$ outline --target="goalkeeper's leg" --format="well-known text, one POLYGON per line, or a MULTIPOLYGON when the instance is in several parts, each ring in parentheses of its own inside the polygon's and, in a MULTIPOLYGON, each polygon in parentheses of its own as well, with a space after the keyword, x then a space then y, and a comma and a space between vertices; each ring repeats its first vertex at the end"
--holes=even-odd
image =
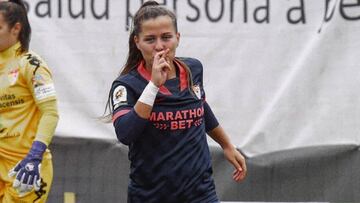
POLYGON ((0 203, 1 203, 5 202, 3 201, 5 190, 6 185, 6 181, 5 179, 7 178, 6 173, 7 168, 5 167, 6 163, 5 159, 0 156, 0 203))

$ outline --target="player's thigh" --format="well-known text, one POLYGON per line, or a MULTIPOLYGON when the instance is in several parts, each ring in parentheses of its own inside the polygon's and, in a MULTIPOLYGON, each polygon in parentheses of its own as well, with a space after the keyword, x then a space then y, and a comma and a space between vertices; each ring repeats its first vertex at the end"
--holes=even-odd
POLYGON ((12 167, 16 164, 15 163, 0 156, 0 203, 5 203, 4 196, 6 192, 7 189, 6 188, 10 186, 12 182, 11 183, 11 179, 8 177, 8 173, 11 168, 12 167))

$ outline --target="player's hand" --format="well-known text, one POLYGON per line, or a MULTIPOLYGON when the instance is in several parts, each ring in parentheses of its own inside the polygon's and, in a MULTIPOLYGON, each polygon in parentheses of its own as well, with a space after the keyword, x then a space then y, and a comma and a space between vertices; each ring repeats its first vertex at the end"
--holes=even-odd
POLYGON ((233 173, 233 179, 237 182, 241 181, 245 178, 247 173, 247 169, 245 159, 243 155, 234 147, 229 147, 224 149, 224 155, 229 162, 233 165, 235 169, 233 173))
POLYGON ((19 194, 23 194, 29 192, 34 188, 36 192, 40 189, 41 181, 41 177, 40 173, 42 157, 47 147, 45 144, 39 141, 34 141, 32 147, 29 152, 27 156, 21 161, 17 164, 16 164, 14 168, 10 170, 8 175, 15 178, 13 182, 13 187, 17 190, 19 194))
POLYGON ((151 77, 151 81, 158 87, 162 86, 166 81, 168 75, 171 70, 170 62, 167 56, 170 50, 171 49, 167 49, 156 53, 153 60, 152 71, 151 77))

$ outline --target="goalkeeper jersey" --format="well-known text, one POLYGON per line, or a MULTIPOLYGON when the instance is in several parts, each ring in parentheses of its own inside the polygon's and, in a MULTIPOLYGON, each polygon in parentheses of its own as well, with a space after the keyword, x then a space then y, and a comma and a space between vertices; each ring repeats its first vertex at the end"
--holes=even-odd
POLYGON ((29 52, 22 54, 18 54, 17 50, 21 45, 18 43, 8 49, 0 53, 0 157, 12 160, 20 159, 28 153, 37 132, 37 129, 41 115, 37 105, 43 102, 56 99, 55 91, 51 75, 46 63, 34 52, 29 52))
POLYGON ((133 108, 151 77, 144 67, 143 63, 128 74, 120 77, 114 81, 110 95, 114 110, 113 115, 113 121, 118 139, 129 147, 129 159, 131 163, 130 172, 130 182, 128 188, 128 202, 160 202, 164 203, 191 202, 197 203, 204 202, 209 203, 218 201, 212 176, 212 170, 211 159, 206 137, 206 132, 218 126, 217 120, 205 100, 205 93, 203 88, 202 65, 198 60, 190 58, 183 58, 175 60, 177 70, 177 77, 166 81, 164 85, 160 87, 149 119, 143 119, 138 116, 133 108), (187 77, 183 62, 190 68, 193 81, 193 85, 189 88, 187 77))

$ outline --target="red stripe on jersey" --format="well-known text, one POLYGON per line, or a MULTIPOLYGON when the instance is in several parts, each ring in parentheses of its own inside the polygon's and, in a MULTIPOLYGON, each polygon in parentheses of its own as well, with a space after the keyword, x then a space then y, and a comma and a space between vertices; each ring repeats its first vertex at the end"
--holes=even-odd
MULTIPOLYGON (((139 65, 137 69, 137 70, 142 77, 148 81, 152 80, 151 79, 151 76, 149 72, 148 72, 144 66, 144 61, 142 61, 139 65)), ((165 95, 172 95, 172 94, 165 86, 161 86, 159 89, 160 93, 164 94, 165 95)))
POLYGON ((174 60, 176 64, 179 68, 180 76, 180 91, 182 91, 188 87, 187 74, 185 69, 181 64, 181 63, 176 60, 174 60))
POLYGON ((126 114, 132 110, 126 109, 124 110, 120 110, 119 112, 115 113, 115 114, 112 119, 113 122, 118 118, 126 114))

